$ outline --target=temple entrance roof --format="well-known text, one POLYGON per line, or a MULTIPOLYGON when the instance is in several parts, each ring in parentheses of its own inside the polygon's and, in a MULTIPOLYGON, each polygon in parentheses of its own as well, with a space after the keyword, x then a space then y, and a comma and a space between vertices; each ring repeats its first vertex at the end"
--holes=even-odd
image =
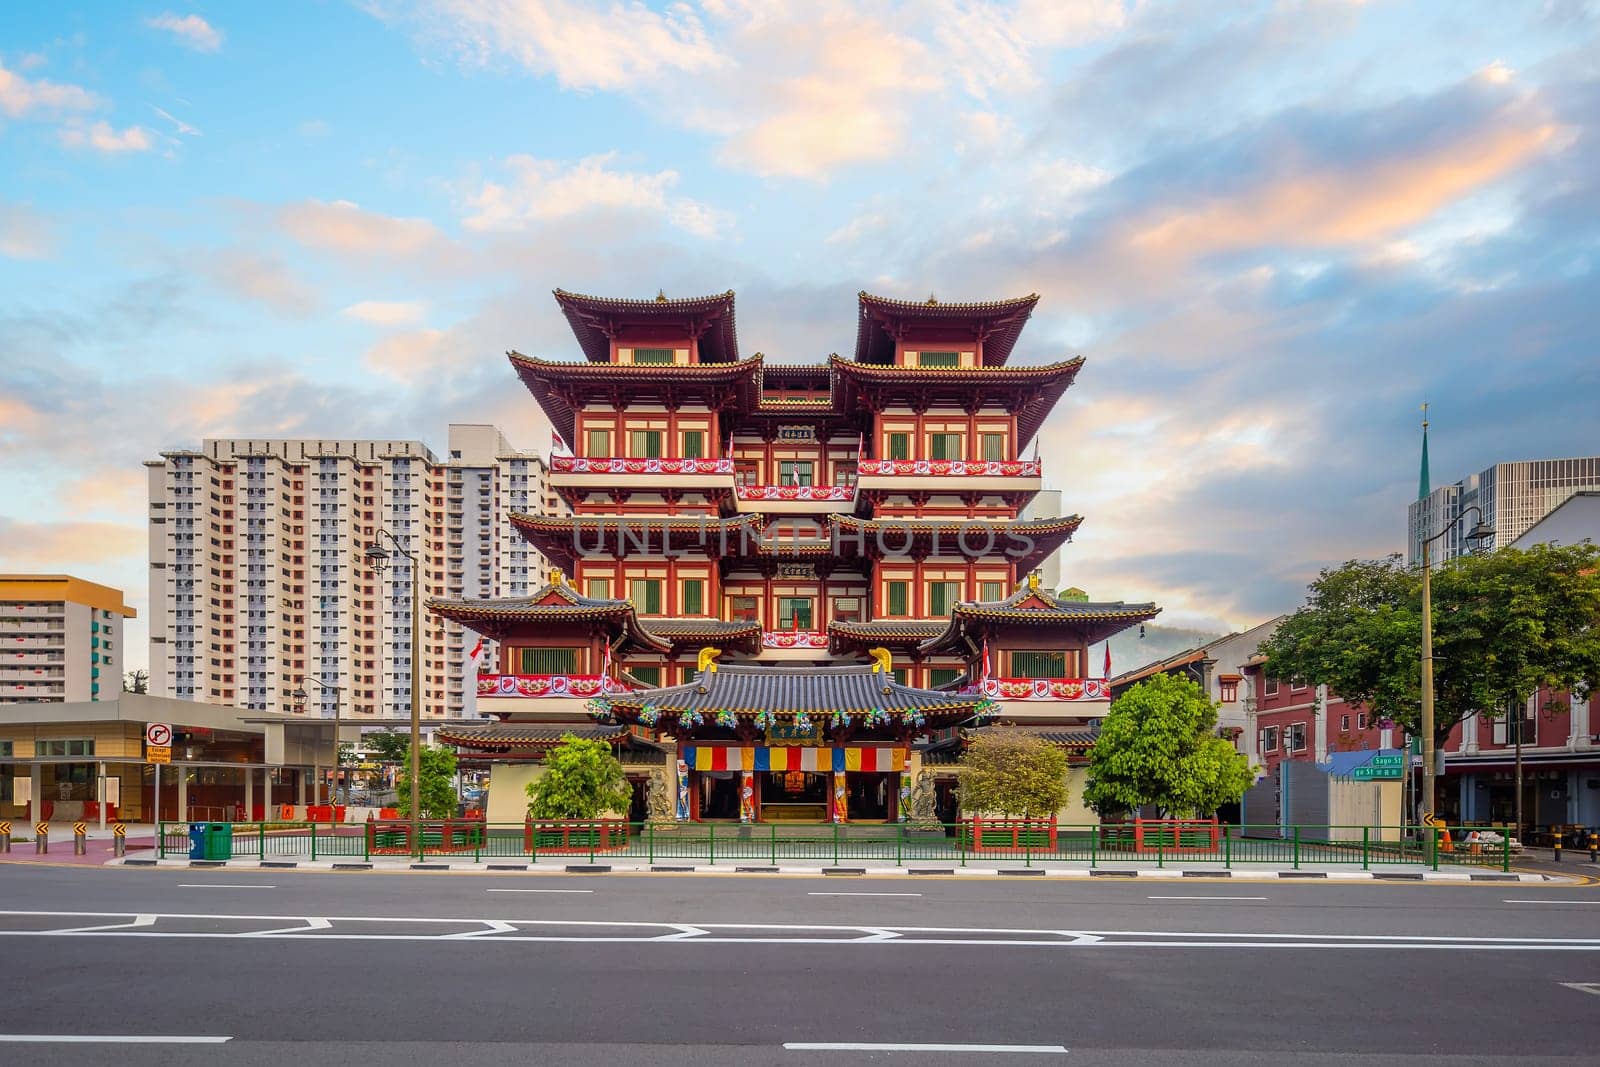
POLYGON ((977 647, 991 635, 1040 630, 1068 631, 1079 637, 1084 644, 1094 644, 1128 627, 1155 617, 1162 610, 1153 603, 1101 602, 1061 598, 1042 588, 1032 575, 1003 600, 958 602, 948 623, 938 635, 923 642, 917 650, 925 655, 941 652, 959 654, 971 647, 977 647))
POLYGON ((873 664, 816 667, 758 666, 713 663, 713 669, 702 670, 693 683, 629 693, 610 699, 612 711, 637 714, 647 708, 660 715, 681 716, 694 713, 707 718, 726 712, 745 719, 763 713, 781 716, 882 715, 968 718, 984 701, 977 695, 958 695, 904 686, 873 664))

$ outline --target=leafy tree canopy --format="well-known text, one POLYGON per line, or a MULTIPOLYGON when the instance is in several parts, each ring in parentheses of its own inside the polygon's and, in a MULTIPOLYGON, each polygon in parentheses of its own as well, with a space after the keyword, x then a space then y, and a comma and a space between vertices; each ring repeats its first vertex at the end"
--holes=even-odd
POLYGON ((1133 686, 1114 702, 1091 751, 1085 802, 1101 814, 1153 805, 1177 818, 1211 814, 1224 804, 1238 800, 1255 780, 1245 757, 1214 733, 1218 710, 1194 681, 1159 673, 1133 686))
MULTIPOLYGON (((453 782, 457 764, 457 754, 451 749, 439 747, 423 747, 420 752, 420 779, 419 798, 423 818, 451 818, 456 814, 457 798, 453 782)), ((402 756, 402 768, 397 785, 397 805, 401 817, 410 818, 410 792, 411 788, 409 750, 408 745, 402 756)))
MULTIPOLYGON (((1519 706, 1542 688, 1586 692, 1600 676, 1600 549, 1585 543, 1577 546, 1536 546, 1461 557, 1439 568, 1432 579, 1435 693, 1435 742, 1442 742, 1455 724, 1475 712, 1496 716, 1509 706, 1519 706)), ((1412 734, 1419 731, 1421 694, 1421 574, 1393 556, 1381 560, 1352 562, 1324 571, 1310 587, 1306 604, 1286 620, 1261 647, 1268 675, 1325 686, 1345 699, 1363 703, 1378 716, 1391 718, 1412 734)))
POLYGON ((408 763, 409 745, 409 735, 390 730, 365 734, 362 739, 362 745, 375 756, 380 763, 408 763))
POLYGON ((959 761, 958 794, 962 810, 974 814, 992 813, 1029 818, 1042 818, 1055 815, 1068 800, 1067 774, 1068 768, 1066 753, 1037 736, 1013 729, 1000 728, 985 730, 972 739, 959 761))
POLYGON ((136 694, 147 694, 149 676, 147 670, 137 669, 125 672, 123 683, 123 691, 136 694))
POLYGON ((582 739, 568 733, 547 753, 545 773, 526 787, 529 814, 536 819, 596 819, 607 813, 627 813, 633 793, 621 765, 605 742, 594 739, 582 739))

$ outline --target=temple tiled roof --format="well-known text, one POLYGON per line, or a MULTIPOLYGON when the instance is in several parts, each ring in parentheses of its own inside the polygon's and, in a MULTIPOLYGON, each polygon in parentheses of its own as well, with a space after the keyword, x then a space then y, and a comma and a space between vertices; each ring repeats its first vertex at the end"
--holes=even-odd
POLYGON ((743 394, 747 407, 755 404, 754 384, 763 360, 760 354, 744 360, 677 365, 667 364, 614 364, 607 361, 583 362, 546 360, 513 351, 506 353, 515 371, 565 440, 572 441, 575 428, 575 408, 594 399, 618 401, 646 387, 665 399, 681 404, 702 403, 718 408, 730 393, 743 394))
POLYGON ((835 621, 828 625, 830 652, 839 654, 846 650, 882 645, 897 647, 913 647, 943 632, 948 624, 942 620, 882 619, 862 622, 835 621))
POLYGON ((642 625, 654 636, 677 647, 702 645, 715 642, 730 651, 756 652, 760 649, 762 628, 759 622, 733 621, 708 618, 650 618, 642 621, 642 625))
POLYGON ((733 291, 699 297, 638 299, 598 297, 555 289, 554 295, 587 358, 596 362, 608 362, 610 358, 610 337, 617 325, 651 323, 682 324, 688 327, 684 333, 700 334, 701 359, 706 362, 728 362, 738 359, 733 291), (701 332, 708 322, 712 327, 701 332))
POLYGON ((894 341, 889 332, 890 325, 917 324, 964 324, 974 331, 982 330, 986 335, 984 342, 985 363, 990 366, 1003 366, 1039 299, 1039 294, 997 301, 947 303, 931 298, 925 301, 904 300, 875 296, 864 291, 859 294, 856 359, 863 362, 885 362, 893 358, 894 341))
POLYGON ((855 394, 877 393, 879 403, 913 401, 923 404, 946 403, 962 405, 970 403, 975 395, 1003 398, 1014 408, 1018 423, 1018 451, 1033 437, 1062 395, 1072 385, 1085 362, 1082 357, 1044 365, 937 368, 908 367, 847 360, 835 355, 830 363, 855 394))
POLYGON ((429 598, 424 605, 430 613, 456 621, 476 632, 498 639, 502 634, 530 623, 563 624, 609 622, 628 635, 632 646, 645 650, 668 652, 671 644, 646 632, 640 625, 632 603, 628 600, 592 598, 581 594, 565 583, 548 585, 527 596, 492 598, 429 598))
POLYGON ((1098 602, 1062 599, 1030 580, 1022 583, 1006 598, 995 601, 969 601, 956 603, 947 626, 920 646, 918 650, 927 655, 938 651, 959 652, 969 646, 963 634, 1000 628, 1017 627, 1073 628, 1082 634, 1088 643, 1093 643, 1130 626, 1155 617, 1162 610, 1154 603, 1098 602))
POLYGON ((764 712, 782 715, 868 714, 872 712, 967 715, 983 700, 978 696, 949 694, 903 686, 870 665, 779 667, 720 664, 714 670, 702 671, 693 683, 621 695, 609 701, 614 711, 636 712, 648 705, 660 714, 698 713, 709 716, 725 710, 746 718, 764 712))
POLYGON ((468 748, 545 748, 558 744, 569 734, 580 739, 613 742, 628 737, 629 731, 625 725, 581 723, 569 724, 554 724, 509 722, 467 727, 442 727, 435 732, 435 738, 450 744, 468 748))

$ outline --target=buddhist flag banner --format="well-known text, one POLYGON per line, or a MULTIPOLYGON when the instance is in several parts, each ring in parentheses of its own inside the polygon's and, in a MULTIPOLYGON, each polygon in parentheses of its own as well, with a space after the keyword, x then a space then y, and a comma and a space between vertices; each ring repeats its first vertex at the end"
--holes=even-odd
POLYGON ((697 771, 756 771, 781 772, 798 770, 816 773, 841 772, 903 772, 907 764, 907 750, 899 747, 847 747, 825 748, 789 746, 754 747, 716 746, 694 746, 684 748, 684 765, 697 771))

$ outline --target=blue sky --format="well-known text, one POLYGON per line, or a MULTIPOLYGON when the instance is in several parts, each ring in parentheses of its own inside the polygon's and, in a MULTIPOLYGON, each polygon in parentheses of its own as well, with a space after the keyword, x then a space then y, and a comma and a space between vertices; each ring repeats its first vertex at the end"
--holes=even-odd
POLYGON ((576 358, 550 289, 637 296, 737 290, 742 349, 805 362, 852 349, 856 291, 956 300, 1043 294, 1016 360, 1088 356, 1088 366, 1041 436, 1048 481, 1086 521, 1064 560, 1066 579, 1103 598, 1158 599, 1172 622, 1239 627, 1293 606, 1318 566, 1400 548, 1416 468, 1418 404, 1433 403, 1435 478, 1451 479, 1499 460, 1599 452, 1596 258, 1600 235, 1600 11, 1594 3, 1372 3, 838 2, 580 3, 570 0, 12 5, 0 30, 0 569, 67 570, 123 587, 144 607, 144 459, 219 434, 419 437, 440 448, 448 421, 496 421, 524 448, 549 440, 541 416, 504 364, 505 349, 576 358))

